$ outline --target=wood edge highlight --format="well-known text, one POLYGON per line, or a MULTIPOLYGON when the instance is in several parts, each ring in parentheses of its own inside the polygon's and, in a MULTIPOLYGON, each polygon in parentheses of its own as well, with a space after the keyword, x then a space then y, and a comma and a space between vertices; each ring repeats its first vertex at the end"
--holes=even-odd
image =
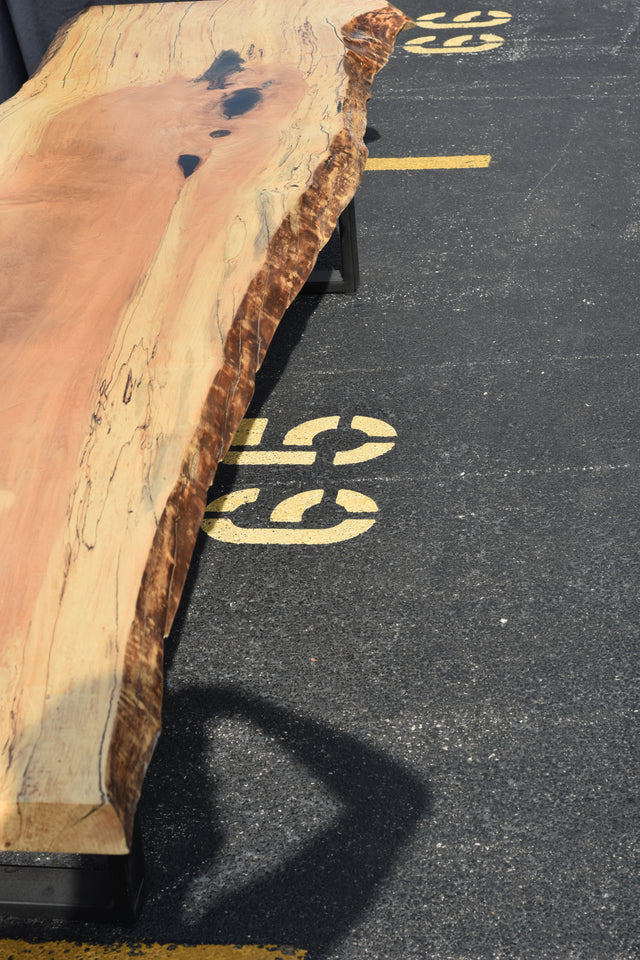
POLYGON ((111 803, 83 804, 21 801, 14 803, 0 802, 0 818, 5 836, 20 836, 19 848, 5 843, 2 849, 7 852, 17 849, 29 853, 73 853, 107 855, 124 855, 129 851, 131 838, 126 835, 118 812, 111 803), (43 825, 47 825, 47 845, 42 844, 43 825))

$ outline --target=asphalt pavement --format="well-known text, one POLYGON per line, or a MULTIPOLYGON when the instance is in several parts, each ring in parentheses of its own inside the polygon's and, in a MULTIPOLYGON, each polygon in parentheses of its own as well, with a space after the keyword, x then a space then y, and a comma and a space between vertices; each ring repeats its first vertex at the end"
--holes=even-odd
POLYGON ((531 0, 465 20, 470 5, 452 1, 445 12, 407 0, 406 14, 435 17, 400 37, 393 58, 374 83, 367 137, 371 158, 460 158, 447 169, 438 161, 366 172, 356 200, 362 284, 355 296, 300 297, 284 318, 261 371, 249 415, 257 433, 235 451, 251 455, 221 467, 211 494, 209 534, 201 534, 179 615, 167 646, 164 729, 146 781, 141 806, 148 879, 147 903, 135 928, 4 919, 0 936, 88 943, 273 944, 307 952, 308 960, 633 960, 640 958, 638 709, 640 347, 638 257, 640 229, 638 4, 633 0, 531 0))

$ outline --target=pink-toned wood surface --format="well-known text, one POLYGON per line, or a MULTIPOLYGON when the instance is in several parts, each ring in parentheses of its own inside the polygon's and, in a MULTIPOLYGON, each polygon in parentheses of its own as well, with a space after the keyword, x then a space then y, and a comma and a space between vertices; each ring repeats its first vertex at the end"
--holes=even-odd
POLYGON ((355 193, 364 165, 365 102, 373 75, 386 61, 406 17, 376 0, 293 0, 286 5, 214 0, 210 2, 91 7, 61 30, 39 72, 0 111, 0 683, 0 845, 5 849, 121 853, 127 850, 140 788, 160 727, 163 642, 175 614, 210 483, 252 395, 254 377, 278 321, 308 275, 344 206, 355 193))

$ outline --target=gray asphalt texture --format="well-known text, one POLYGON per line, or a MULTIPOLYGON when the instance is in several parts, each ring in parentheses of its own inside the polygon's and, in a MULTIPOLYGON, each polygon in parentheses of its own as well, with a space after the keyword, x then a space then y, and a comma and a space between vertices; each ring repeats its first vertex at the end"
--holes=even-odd
MULTIPOLYGON (((260 499, 233 516, 239 525, 268 526, 272 506, 301 490, 323 488, 326 499, 305 516, 308 526, 330 526, 346 516, 334 501, 339 488, 362 492, 379 505, 374 527, 351 541, 323 546, 229 545, 202 535, 167 654, 164 728, 140 803, 150 892, 134 930, 77 924, 1 921, 0 935, 96 942, 267 943, 306 949, 310 960, 635 960, 640 957, 638 716, 640 337, 637 303, 640 228, 638 6, 635 0, 531 0, 505 6, 513 19, 495 30, 505 43, 485 53, 419 55, 404 49, 407 33, 374 85, 367 138, 372 157, 492 154, 489 169, 366 173, 357 198, 362 286, 355 297, 299 298, 284 319, 260 375, 250 415, 269 419, 261 448, 280 449, 286 432, 306 419, 340 415, 340 427, 317 436, 314 466, 222 467, 211 495, 259 486, 260 499), (368 439, 349 425, 354 414, 382 419, 398 431, 394 448, 380 458, 336 467, 332 455, 368 439)), ((439 9, 407 0, 402 9, 414 18, 439 9)), ((449 18, 472 7, 456 1, 446 8, 449 18)), ((459 33, 437 30, 438 43, 459 33)))

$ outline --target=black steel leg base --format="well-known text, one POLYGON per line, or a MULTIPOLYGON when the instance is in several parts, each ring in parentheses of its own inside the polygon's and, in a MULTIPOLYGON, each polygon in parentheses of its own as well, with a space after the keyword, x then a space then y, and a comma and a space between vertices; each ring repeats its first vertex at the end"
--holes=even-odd
POLYGON ((301 290, 301 294, 343 293, 354 294, 359 286, 359 267, 354 200, 353 199, 340 216, 338 223, 339 228, 342 269, 324 269, 320 267, 314 268, 308 280, 301 290))
POLYGON ((23 863, 15 864, 0 863, 0 916, 41 919, 56 919, 133 924, 138 917, 144 897, 144 861, 139 826, 136 825, 130 853, 124 856, 78 857, 78 864, 61 866, 23 863))

